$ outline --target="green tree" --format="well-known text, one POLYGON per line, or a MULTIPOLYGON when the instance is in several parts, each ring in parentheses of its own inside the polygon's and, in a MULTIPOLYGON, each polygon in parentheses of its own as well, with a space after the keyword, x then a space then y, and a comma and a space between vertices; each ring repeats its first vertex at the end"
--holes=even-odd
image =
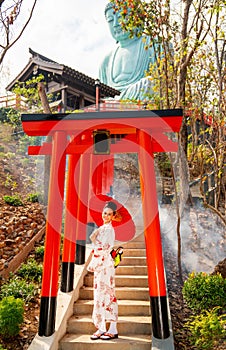
MULTIPOLYGON (((13 91, 17 96, 22 96, 26 98, 28 106, 32 109, 34 108, 38 109, 42 109, 46 113, 51 114, 51 110, 49 104, 48 98, 51 99, 51 95, 47 97, 46 93, 45 88, 44 76, 41 74, 36 77, 30 79, 25 82, 19 82, 16 86, 13 91)), ((45 166, 44 187, 44 204, 47 204, 48 198, 49 177, 50 169, 50 162, 51 158, 48 154, 45 157, 45 163, 44 168, 45 166)), ((52 136, 47 136, 46 142, 51 142, 52 136)))
POLYGON ((39 94, 38 89, 38 85, 39 83, 44 81, 44 77, 41 73, 37 76, 33 77, 30 79, 24 82, 18 82, 13 90, 13 92, 19 99, 22 95, 26 100, 26 103, 28 107, 28 109, 41 109, 41 103, 39 94))

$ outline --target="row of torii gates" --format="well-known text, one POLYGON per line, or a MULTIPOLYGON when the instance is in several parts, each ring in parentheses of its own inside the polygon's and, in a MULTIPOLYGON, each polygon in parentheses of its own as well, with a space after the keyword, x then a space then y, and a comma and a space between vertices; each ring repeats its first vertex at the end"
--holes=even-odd
MULTIPOLYGON (((22 114, 22 123, 25 133, 30 136, 52 136, 52 143, 43 142, 41 146, 29 146, 28 155, 51 155, 51 162, 46 227, 45 250, 43 268, 39 328, 39 336, 51 336, 55 330, 55 320, 57 301, 61 234, 62 222, 64 218, 64 236, 62 260, 61 291, 70 292, 73 288, 74 267, 76 254, 81 263, 85 263, 79 243, 86 241, 87 224, 90 220, 89 213, 89 200, 90 196, 109 193, 114 181, 114 154, 121 153, 134 153, 138 154, 143 215, 148 274, 149 291, 151 308, 153 336, 158 339, 165 339, 170 336, 166 286, 163 258, 154 165, 154 152, 177 152, 177 143, 168 138, 167 133, 174 133, 179 132, 182 121, 182 109, 170 109, 166 110, 143 110, 100 112, 102 111, 66 114, 22 114), (65 189, 66 163, 68 167, 65 189), (64 197, 66 198, 64 211, 64 197)), ((125 232, 124 242, 131 239, 129 232, 125 232)))

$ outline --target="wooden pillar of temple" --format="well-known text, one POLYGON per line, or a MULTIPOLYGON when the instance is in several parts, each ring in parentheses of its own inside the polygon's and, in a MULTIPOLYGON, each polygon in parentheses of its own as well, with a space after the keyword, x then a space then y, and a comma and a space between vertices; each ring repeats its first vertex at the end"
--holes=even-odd
POLYGON ((64 87, 61 92, 61 97, 63 106, 62 111, 62 112, 66 112, 67 108, 67 92, 66 87, 64 87))

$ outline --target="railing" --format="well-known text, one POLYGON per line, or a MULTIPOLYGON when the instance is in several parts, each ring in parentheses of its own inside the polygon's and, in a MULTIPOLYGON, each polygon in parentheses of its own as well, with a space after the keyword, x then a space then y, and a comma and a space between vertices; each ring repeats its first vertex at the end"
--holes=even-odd
POLYGON ((98 110, 99 112, 122 111, 140 110, 144 110, 146 105, 137 103, 121 101, 117 100, 104 100, 97 106, 96 104, 88 106, 83 109, 86 112, 94 112, 98 110))
POLYGON ((22 110, 27 110, 26 100, 25 98, 21 96, 11 95, 8 95, 4 96, 0 96, 0 108, 12 108, 22 110))

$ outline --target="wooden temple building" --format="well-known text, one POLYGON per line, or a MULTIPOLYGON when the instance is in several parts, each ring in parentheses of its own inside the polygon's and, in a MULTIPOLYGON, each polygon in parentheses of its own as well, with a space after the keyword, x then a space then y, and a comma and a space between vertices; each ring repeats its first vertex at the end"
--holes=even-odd
MULTIPOLYGON (((95 104, 96 100, 96 80, 82 73, 63 64, 60 64, 30 49, 28 50, 31 55, 28 63, 24 68, 10 84, 6 88, 7 91, 13 91, 13 89, 18 82, 25 82, 30 79, 41 74, 44 76, 45 85, 47 94, 51 94, 51 100, 50 105, 51 109, 60 112, 72 111, 75 110, 82 109, 90 105, 95 104)), ((120 94, 120 92, 104 84, 100 83, 99 88, 99 96, 100 100, 107 97, 113 97, 120 94)))

